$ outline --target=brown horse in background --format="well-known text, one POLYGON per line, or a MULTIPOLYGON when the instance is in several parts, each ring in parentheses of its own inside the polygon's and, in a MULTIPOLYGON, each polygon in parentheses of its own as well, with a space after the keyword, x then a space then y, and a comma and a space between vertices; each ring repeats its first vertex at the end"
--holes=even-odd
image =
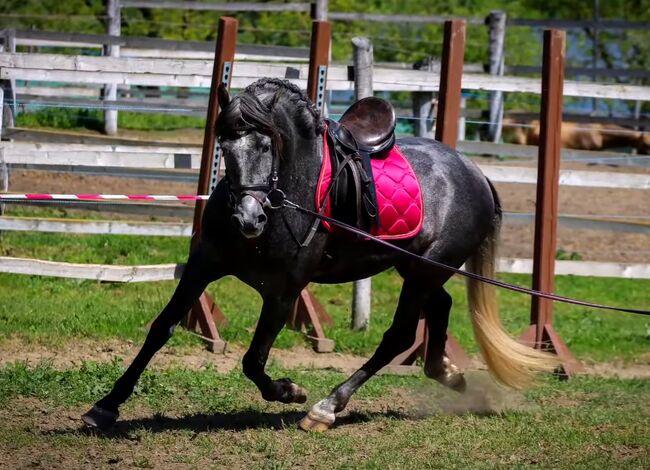
MULTIPOLYGON (((563 148, 587 150, 600 150, 616 148, 634 148, 638 154, 650 155, 650 133, 632 130, 620 126, 608 124, 592 124, 569 122, 563 122, 561 132, 561 144, 563 148)), ((522 125, 511 118, 503 118, 503 128, 502 134, 504 142, 526 145, 538 145, 540 136, 540 120, 535 120, 522 125)))

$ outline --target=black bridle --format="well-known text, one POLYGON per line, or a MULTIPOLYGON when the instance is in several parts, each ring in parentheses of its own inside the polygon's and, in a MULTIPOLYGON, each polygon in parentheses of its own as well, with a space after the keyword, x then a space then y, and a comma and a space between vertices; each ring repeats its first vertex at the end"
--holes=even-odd
POLYGON ((228 198, 228 203, 231 209, 234 209, 239 201, 245 196, 249 196, 256 200, 261 204, 263 208, 275 210, 281 208, 286 200, 286 195, 282 190, 278 188, 279 172, 279 157, 273 152, 271 172, 267 178, 265 183, 251 184, 244 185, 233 182, 228 173, 227 168, 224 179, 227 186, 228 198), (256 193, 265 193, 262 199, 256 193))

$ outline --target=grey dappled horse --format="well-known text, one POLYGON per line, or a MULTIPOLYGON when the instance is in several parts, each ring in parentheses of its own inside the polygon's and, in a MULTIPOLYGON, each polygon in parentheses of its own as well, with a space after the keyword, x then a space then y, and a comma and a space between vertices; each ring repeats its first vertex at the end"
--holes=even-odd
MULTIPOLYGON (((283 191, 288 200, 315 211, 314 188, 323 160, 323 119, 302 91, 287 81, 262 78, 231 99, 224 87, 219 88, 220 113, 217 128, 227 174, 211 195, 204 212, 201 239, 192 254, 172 298, 153 323, 141 351, 110 392, 82 417, 89 426, 108 428, 117 420, 119 406, 129 397, 152 356, 165 344, 178 324, 210 282, 231 274, 257 290, 263 299, 262 311, 249 349, 243 358, 243 373, 255 383, 265 400, 286 403, 305 403, 306 392, 287 378, 275 380, 264 373, 269 351, 302 289, 310 282, 341 283, 371 276, 394 266, 404 280, 394 319, 373 356, 355 373, 314 406, 300 424, 305 429, 326 430, 359 387, 413 343, 421 311, 425 315, 429 330, 425 375, 461 392, 466 385, 462 374, 445 355, 446 332, 452 300, 443 287, 451 272, 417 262, 372 241, 344 237, 319 229, 307 247, 299 243, 315 221, 312 216, 287 208, 273 208, 267 196, 274 187, 283 191)), ((471 272, 494 277, 494 254, 502 212, 495 189, 471 161, 439 142, 424 138, 407 138, 396 141, 420 180, 424 210, 424 223, 418 236, 392 243, 424 257, 457 267, 466 262, 471 272)), ((469 280, 468 295, 475 336, 492 375, 504 384, 520 388, 535 371, 552 369, 556 363, 549 356, 515 342, 502 328, 492 286, 469 280)))

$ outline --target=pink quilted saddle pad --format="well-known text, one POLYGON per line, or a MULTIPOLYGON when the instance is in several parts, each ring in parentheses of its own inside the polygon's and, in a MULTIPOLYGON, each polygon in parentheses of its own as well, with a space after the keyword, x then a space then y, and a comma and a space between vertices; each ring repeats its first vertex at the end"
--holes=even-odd
MULTIPOLYGON (((421 190, 418 180, 411 166, 396 144, 385 159, 371 159, 373 177, 375 182, 379 216, 379 226, 372 227, 371 234, 383 239, 393 240, 410 238, 418 234, 422 227, 424 214, 421 190)), ((329 197, 325 201, 332 174, 331 164, 327 139, 327 132, 324 136, 324 155, 316 192, 316 206, 319 211, 325 203, 324 215, 331 216, 331 207, 329 197)), ((326 229, 332 233, 332 227, 327 222, 322 222, 326 229)))

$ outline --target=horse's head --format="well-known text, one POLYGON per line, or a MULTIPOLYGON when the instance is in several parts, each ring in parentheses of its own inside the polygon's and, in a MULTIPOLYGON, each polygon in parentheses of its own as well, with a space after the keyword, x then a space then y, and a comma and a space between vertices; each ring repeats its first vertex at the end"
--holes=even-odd
POLYGON ((217 123, 217 132, 225 164, 230 206, 233 212, 231 220, 246 238, 256 238, 262 234, 268 220, 266 211, 277 208, 284 199, 283 190, 289 189, 279 184, 281 159, 283 164, 295 157, 296 149, 301 147, 302 122, 299 126, 294 122, 301 121, 300 107, 296 105, 293 95, 301 92, 290 84, 279 80, 265 79, 251 85, 232 99, 223 85, 218 88, 218 99, 221 110, 217 123), (285 99, 288 94, 292 99, 285 99))

